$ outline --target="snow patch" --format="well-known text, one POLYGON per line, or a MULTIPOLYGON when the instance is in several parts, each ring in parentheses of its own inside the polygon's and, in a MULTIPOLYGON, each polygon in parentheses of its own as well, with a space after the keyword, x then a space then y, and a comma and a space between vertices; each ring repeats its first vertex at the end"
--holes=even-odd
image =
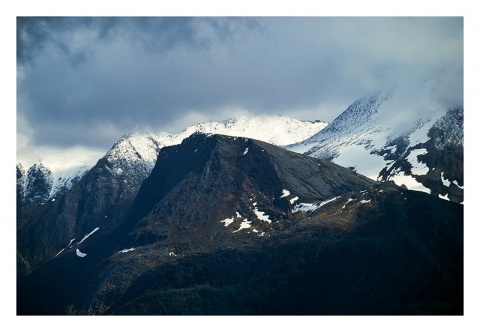
POLYGON ((80 244, 94 233, 99 230, 99 227, 96 227, 93 231, 84 236, 84 238, 76 245, 79 245, 80 244))
POLYGON ((84 253, 82 253, 77 247, 76 251, 76 255, 79 257, 83 257, 82 258, 86 256, 88 254, 84 253))
POLYGON ((58 252, 55 256, 56 257, 66 249, 64 248, 58 252))
POLYGON ((444 172, 441 172, 441 179, 444 186, 449 187, 450 185, 450 181, 444 178, 444 172))
POLYGON ((243 153, 243 155, 246 155, 248 152, 248 146, 243 153))
POLYGON ((286 197, 290 195, 290 193, 287 189, 283 189, 282 194, 283 195, 279 197, 281 198, 286 197))
POLYGON ((132 251, 136 249, 137 248, 132 248, 134 247, 128 249, 124 249, 117 252, 119 253, 124 253, 132 251))
POLYGON ((321 202, 319 206, 320 207, 321 207, 337 199, 339 196, 338 196, 336 197, 335 197, 326 201, 321 202))
POLYGON ((453 182, 458 188, 463 189, 464 189, 464 186, 460 186, 456 180, 453 181, 453 182))
POLYGON ((233 231, 233 233, 240 231, 242 229, 250 228, 251 226, 252 221, 249 221, 245 218, 243 222, 242 222, 240 226, 237 230, 233 231))
MULTIPOLYGON (((386 162, 382 156, 377 155, 368 153, 364 145, 348 145, 339 148, 339 155, 331 160, 337 164, 342 166, 347 167, 351 165, 355 165, 357 173, 363 174, 369 178, 377 181, 379 170, 385 166, 386 162)), ((375 145, 381 144, 379 142, 375 143, 371 142, 375 145)))
POLYGON ((300 212, 305 212, 314 211, 319 208, 337 199, 340 196, 336 196, 338 197, 335 197, 326 201, 324 201, 318 204, 306 203, 300 203, 296 205, 292 211, 293 213, 300 212))
POLYGON ((350 198, 349 198, 347 202, 343 205, 342 210, 344 209, 349 202, 354 201, 354 199, 350 198))
POLYGON ((427 188, 410 175, 405 175, 403 171, 401 171, 393 177, 391 178, 395 183, 397 186, 405 185, 408 189, 418 191, 425 192, 430 194, 431 193, 431 189, 427 188))
POLYGON ((449 200, 449 199, 448 196, 447 198, 448 194, 444 195, 439 194, 439 198, 446 200, 450 201, 449 200))
MULTIPOLYGON (((230 225, 232 222, 233 224, 234 219, 233 217, 231 218, 227 218, 223 220, 219 221, 222 223, 226 223, 225 224, 224 226, 226 227, 230 225)), ((238 212, 237 213, 238 215, 238 212)))
POLYGON ((415 175, 426 175, 428 172, 428 167, 424 164, 418 161, 418 156, 427 154, 427 150, 424 148, 420 149, 418 149, 411 152, 407 158, 407 160, 412 166, 411 172, 415 175))
POLYGON ((303 212, 314 211, 320 207, 316 204, 306 203, 300 203, 296 205, 292 211, 294 213, 299 212, 303 212))
POLYGON ((265 221, 269 223, 273 222, 269 219, 269 215, 266 215, 264 212, 260 211, 256 208, 255 208, 254 212, 259 220, 265 221))
POLYGON ((300 198, 297 196, 291 199, 290 200, 290 204, 292 204, 300 198))
POLYGON ((365 204, 371 202, 371 198, 370 200, 361 200, 360 203, 365 204))

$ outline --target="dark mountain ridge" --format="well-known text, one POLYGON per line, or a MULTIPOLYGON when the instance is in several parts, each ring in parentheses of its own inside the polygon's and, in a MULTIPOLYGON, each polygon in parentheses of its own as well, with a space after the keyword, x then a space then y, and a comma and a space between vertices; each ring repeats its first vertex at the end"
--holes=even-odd
MULTIPOLYGON (((168 220, 169 227, 177 220, 188 227, 192 223, 196 226, 207 221, 216 227, 221 220, 239 215, 244 216, 233 218, 232 227, 246 218, 263 231, 273 227, 276 223, 291 219, 292 215, 291 209, 296 203, 290 203, 288 197, 282 198, 282 190, 287 189, 293 193, 290 198, 298 197, 298 202, 307 201, 321 201, 349 191, 363 189, 374 184, 374 181, 331 163, 300 155, 260 141, 219 135, 210 136, 201 134, 196 134, 185 140, 182 145, 163 149, 160 153, 155 167, 150 176, 143 184, 132 206, 130 219, 137 220, 144 216, 134 232, 138 239, 141 228, 153 236, 163 236, 169 232, 161 227, 166 227, 167 223, 159 223, 164 226, 149 227, 153 219, 168 220), (259 211, 269 216, 270 222, 261 220, 259 211), (146 216, 146 211, 152 211, 146 216)), ((130 245, 144 245, 140 240, 136 240, 130 245)))

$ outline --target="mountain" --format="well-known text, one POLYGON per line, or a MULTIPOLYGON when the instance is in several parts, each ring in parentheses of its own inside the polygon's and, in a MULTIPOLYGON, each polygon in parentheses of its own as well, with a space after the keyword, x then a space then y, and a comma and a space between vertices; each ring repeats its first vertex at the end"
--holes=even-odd
POLYGON ((356 101, 320 132, 301 142, 286 146, 287 149, 315 157, 332 161, 343 166, 353 169, 373 179, 384 181, 392 180, 399 185, 405 185, 410 189, 426 192, 438 197, 458 203, 463 202, 463 107, 442 102, 441 96, 437 95, 435 85, 425 82, 420 86, 413 86, 409 88, 397 88, 364 97, 356 101))
POLYGON ((53 176, 50 170, 48 170, 41 162, 32 166, 26 172, 21 164, 17 164, 16 170, 17 176, 17 194, 21 195, 20 199, 22 203, 27 204, 46 201, 49 197, 50 192, 53 186, 53 176))
MULTIPOLYGON (((149 178, 145 180, 131 208, 129 219, 137 220, 153 209, 157 218, 150 216, 140 221, 140 225, 130 234, 131 240, 126 242, 126 246, 136 246, 148 244, 152 240, 156 242, 172 231, 171 227, 180 227, 183 231, 191 226, 199 228, 199 223, 207 222, 206 227, 217 227, 222 219, 227 227, 252 228, 252 233, 267 234, 293 217, 287 212, 302 202, 316 200, 322 201, 349 191, 363 189, 374 184, 371 180, 328 162, 302 156, 260 141, 250 139, 215 135, 211 136, 199 134, 187 138, 181 145, 163 149, 160 153, 156 165, 149 178), (169 220, 161 226, 151 226, 159 220, 169 220)), ((178 231, 175 236, 189 240, 193 240, 178 231)), ((194 243, 190 248, 183 248, 188 252, 195 249, 194 243)))
MULTIPOLYGON (((105 157, 114 165, 115 171, 121 172, 123 168, 136 169, 136 174, 132 174, 138 184, 147 177, 154 165, 159 149, 165 146, 176 145, 195 132, 199 132, 255 138, 272 144, 281 145, 290 144, 306 139, 325 127, 327 123, 320 121, 302 121, 291 117, 274 115, 270 116, 265 115, 252 117, 240 116, 227 119, 223 121, 216 121, 200 123, 188 127, 178 134, 173 134, 164 132, 156 133, 150 133, 142 131, 135 132, 122 136, 107 153, 105 157)), ((42 156, 18 155, 17 172, 20 176, 17 182, 22 183, 17 192, 23 191, 20 200, 21 204, 42 203, 68 191, 93 165, 88 165, 68 163, 69 171, 59 175, 50 168, 53 168, 41 160, 31 165, 31 160, 42 159, 42 156), (25 172, 24 166, 28 166, 25 172)))
POLYGON ((238 116, 222 121, 216 121, 201 123, 189 127, 182 131, 177 137, 178 144, 184 139, 196 132, 215 134, 219 134, 256 139, 275 145, 285 145, 299 142, 315 134, 327 126, 327 123, 319 120, 313 121, 303 121, 288 116, 270 115, 262 115, 253 117, 243 116, 238 116))
POLYGON ((84 166, 78 168, 76 172, 67 177, 54 179, 53 173, 40 163, 32 166, 26 175, 22 165, 17 163, 17 197, 20 207, 17 208, 17 235, 20 239, 18 248, 19 264, 19 274, 26 274, 45 261, 54 257, 60 250, 68 247, 72 239, 78 239, 98 226, 97 218, 102 218, 105 226, 100 228, 115 229, 133 201, 142 182, 147 178, 154 166, 161 148, 179 144, 194 132, 225 132, 235 135, 243 134, 262 138, 276 144, 283 144, 307 137, 327 125, 319 121, 314 122, 302 121, 283 116, 260 116, 258 117, 238 117, 219 122, 201 123, 187 128, 178 135, 166 133, 153 134, 149 133, 136 133, 125 135, 90 169, 84 166), (22 209, 21 205, 33 205, 22 209))
POLYGON ((75 168, 70 176, 66 177, 60 177, 55 180, 53 173, 41 161, 34 164, 26 171, 22 163, 17 163, 16 167, 17 181, 17 204, 21 205, 25 205, 37 203, 44 203, 48 200, 56 196, 67 192, 85 173, 88 170, 86 166, 82 166, 75 168))
POLYGON ((123 136, 107 153, 105 157, 112 166, 111 171, 120 176, 126 169, 130 178, 134 178, 138 189, 141 183, 150 173, 154 166, 161 148, 180 144, 185 139, 196 133, 221 134, 258 139, 276 145, 283 145, 287 142, 295 142, 307 137, 326 126, 326 122, 316 121, 301 121, 287 116, 262 116, 252 117, 240 116, 217 122, 216 121, 196 124, 187 128, 180 133, 175 135, 168 133, 151 134, 137 133, 123 136))
MULTIPOLYGON (((17 282, 17 314, 169 314, 248 314, 463 314, 463 206, 419 192, 406 190, 389 183, 378 183, 358 173, 324 160, 313 158, 253 139, 209 134, 193 134, 180 144, 162 148, 151 172, 134 194, 125 175, 129 170, 105 157, 63 196, 53 202, 28 206, 31 214, 34 207, 41 210, 32 222, 38 231, 29 233, 31 238, 41 237, 54 255, 25 274, 19 276, 17 282), (62 226, 65 236, 58 240, 62 226), (106 210, 117 215, 104 215, 106 210)), ((19 248, 29 240, 19 235, 19 248)))

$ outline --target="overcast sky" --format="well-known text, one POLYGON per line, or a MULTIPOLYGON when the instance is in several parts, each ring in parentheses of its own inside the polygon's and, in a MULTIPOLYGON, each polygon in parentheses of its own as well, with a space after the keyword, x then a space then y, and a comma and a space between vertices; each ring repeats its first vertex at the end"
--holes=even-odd
POLYGON ((83 17, 21 18, 17 20, 17 151, 69 151, 75 155, 82 150, 84 154, 104 152, 123 134, 138 128, 175 133, 196 122, 223 119, 240 114, 278 114, 294 116, 300 119, 331 121, 357 99, 392 85, 416 83, 427 79, 440 81, 445 89, 445 98, 463 104, 463 18, 407 18, 251 17, 209 18, 153 17, 89 18, 83 17))

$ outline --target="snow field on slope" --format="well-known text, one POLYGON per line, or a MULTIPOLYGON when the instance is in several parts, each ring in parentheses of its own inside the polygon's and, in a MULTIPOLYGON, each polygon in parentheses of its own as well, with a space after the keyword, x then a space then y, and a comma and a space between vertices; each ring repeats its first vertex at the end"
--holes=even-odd
MULTIPOLYGON (((378 178, 380 171, 393 161, 385 161, 383 157, 370 152, 379 151, 398 138, 405 137, 409 140, 406 149, 428 141, 428 131, 440 118, 446 114, 447 108, 435 93, 434 82, 425 82, 420 85, 413 85, 392 90, 391 94, 385 93, 378 95, 378 99, 371 103, 373 99, 365 98, 360 99, 354 103, 344 112, 333 121, 323 131, 301 143, 287 148, 297 152, 306 152, 308 147, 312 149, 306 153, 315 157, 330 157, 334 155, 333 162, 345 167, 353 166, 360 173, 374 180, 378 178), (377 107, 376 111, 372 111, 371 107, 377 107)), ((417 156, 427 153, 425 149, 418 149, 410 152, 405 158, 412 166, 412 174, 417 175, 424 175, 429 171, 425 164, 418 162, 417 156)), ((412 177, 400 172, 392 176, 392 180, 399 185, 405 185, 410 189, 429 193, 430 191, 412 177)), ((392 150, 396 150, 395 145, 391 144, 392 150)))
POLYGON ((368 177, 369 179, 377 180, 380 170, 387 165, 387 161, 385 161, 383 157, 375 154, 371 154, 366 150, 364 146, 360 145, 349 145, 341 148, 340 153, 338 157, 331 160, 335 163, 344 167, 355 167, 357 172, 368 177))
POLYGON ((167 145, 178 144, 175 138, 168 134, 153 135, 151 134, 133 134, 133 135, 122 137, 106 155, 108 160, 113 163, 115 167, 119 167, 115 161, 122 160, 132 161, 135 160, 141 160, 153 168, 155 162, 157 158, 157 143, 160 148, 167 145))
POLYGON ((403 171, 400 171, 400 172, 392 177, 391 178, 395 183, 395 184, 399 186, 404 185, 409 189, 412 190, 424 192, 430 194, 431 190, 427 188, 420 183, 416 181, 413 177, 409 175, 405 175, 403 171))
POLYGON ((427 149, 421 148, 423 149, 418 149, 414 150, 408 155, 407 160, 412 166, 411 172, 415 175, 426 175, 429 169, 426 165, 418 161, 418 156, 427 154, 427 149))
POLYGON ((238 116, 222 121, 215 121, 203 123, 188 127, 178 135, 183 139, 189 136, 195 132, 200 132, 250 138, 259 140, 276 145, 284 145, 296 143, 305 140, 323 129, 327 124, 324 122, 314 122, 302 121, 291 117, 274 115, 275 116, 265 115, 252 117, 244 116, 238 116))

